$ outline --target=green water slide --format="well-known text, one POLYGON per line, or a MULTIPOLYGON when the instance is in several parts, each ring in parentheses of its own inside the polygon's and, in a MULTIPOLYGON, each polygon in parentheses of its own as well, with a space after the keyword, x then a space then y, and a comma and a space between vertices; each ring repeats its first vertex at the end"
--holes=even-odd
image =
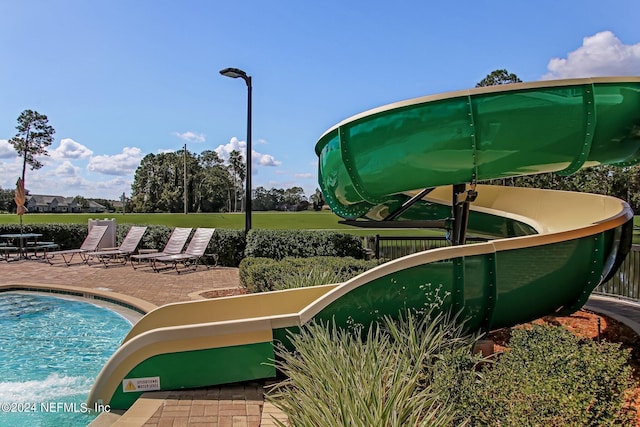
POLYGON ((345 120, 325 133, 315 147, 319 160, 320 184, 333 210, 346 218, 363 217, 381 205, 394 206, 404 199, 397 196, 405 191, 445 185, 550 172, 569 175, 583 167, 601 164, 634 165, 639 159, 638 132, 639 78, 599 78, 530 83, 488 87, 413 99, 374 109, 345 120))
POLYGON ((550 172, 570 174, 586 166, 609 164, 625 167, 640 161, 640 77, 565 80, 496 86, 413 99, 374 109, 347 119, 326 132, 317 143, 320 185, 331 208, 349 223, 359 226, 390 227, 440 227, 450 230, 452 245, 389 261, 344 283, 167 305, 150 312, 137 323, 118 350, 102 369, 88 398, 89 405, 108 404, 113 408, 128 408, 144 391, 188 388, 274 377, 274 344, 312 320, 334 320, 343 327, 355 321, 366 324, 385 315, 396 316, 401 309, 420 308, 437 300, 469 318, 468 328, 487 330, 528 321, 550 313, 570 313, 580 308, 596 286, 614 273, 631 245, 633 212, 624 201, 602 195, 523 188, 480 185, 481 180, 550 172), (467 232, 484 237, 487 241, 464 245, 467 232))

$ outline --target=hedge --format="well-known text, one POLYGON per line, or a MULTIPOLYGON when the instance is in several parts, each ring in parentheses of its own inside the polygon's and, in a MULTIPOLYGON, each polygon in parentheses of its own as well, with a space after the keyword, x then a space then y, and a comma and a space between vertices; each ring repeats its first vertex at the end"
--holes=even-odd
POLYGON ((327 231, 293 230, 273 230, 255 229, 248 232, 246 245, 245 256, 269 258, 276 260, 280 260, 286 257, 299 257, 303 258, 321 256, 346 257, 352 257, 356 259, 364 259, 364 253, 361 238, 353 235, 327 231))
MULTIPOLYGON (((88 229, 87 225, 71 224, 43 224, 23 225, 22 233, 37 233, 43 235, 41 241, 53 241, 60 245, 61 249, 79 248, 87 235, 88 229)), ((219 257, 218 265, 237 267, 242 259, 245 245, 245 236, 242 230, 216 229, 209 245, 208 252, 217 253, 219 257)), ((160 250, 164 247, 173 229, 163 225, 148 225, 139 248, 154 248, 160 250)), ((121 243, 132 224, 116 224, 116 246, 121 243)), ((0 224, 0 234, 7 234, 20 233, 20 226, 16 224, 0 224)))
POLYGON ((334 283, 340 283, 376 266, 379 262, 375 260, 366 261, 348 257, 323 257, 301 258, 288 257, 281 260, 266 258, 247 257, 240 264, 239 274, 241 284, 251 292, 262 292, 308 286, 320 285, 334 283))

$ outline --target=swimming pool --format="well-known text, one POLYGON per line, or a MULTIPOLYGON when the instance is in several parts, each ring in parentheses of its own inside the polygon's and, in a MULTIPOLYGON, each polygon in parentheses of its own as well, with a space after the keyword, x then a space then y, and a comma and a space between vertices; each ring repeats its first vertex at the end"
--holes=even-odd
POLYGON ((96 416, 86 408, 85 401, 93 381, 108 358, 113 354, 132 325, 123 316, 109 309, 80 300, 56 297, 27 292, 0 292, 0 425, 23 426, 86 426, 96 416))

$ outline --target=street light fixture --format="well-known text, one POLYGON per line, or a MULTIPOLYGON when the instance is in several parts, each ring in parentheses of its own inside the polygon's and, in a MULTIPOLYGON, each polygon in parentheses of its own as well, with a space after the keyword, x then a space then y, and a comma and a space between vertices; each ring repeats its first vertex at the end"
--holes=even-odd
POLYGON ((232 78, 242 78, 245 82, 247 86, 248 92, 247 119, 247 136, 246 159, 246 167, 245 212, 245 235, 251 228, 251 215, 252 211, 251 202, 251 169, 252 161, 251 157, 252 153, 252 143, 251 134, 252 128, 251 124, 252 108, 252 81, 251 76, 247 75, 245 71, 235 68, 226 68, 220 71, 221 75, 232 78))

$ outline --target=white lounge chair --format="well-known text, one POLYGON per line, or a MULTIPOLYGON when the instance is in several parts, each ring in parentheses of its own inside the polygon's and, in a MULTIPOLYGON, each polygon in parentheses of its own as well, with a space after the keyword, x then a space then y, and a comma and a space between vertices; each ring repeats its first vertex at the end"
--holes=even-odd
POLYGON ((132 226, 119 247, 114 249, 100 250, 86 253, 87 264, 91 258, 97 258, 107 267, 110 262, 114 260, 121 260, 121 264, 125 264, 129 258, 137 248, 147 228, 146 226, 132 226))
POLYGON ((164 248, 161 252, 154 252, 142 254, 130 255, 130 264, 135 269, 140 266, 141 262, 144 260, 148 260, 169 255, 180 254, 182 251, 193 228, 176 227, 171 234, 164 248), (137 267, 134 261, 138 261, 138 265, 137 267))
POLYGON ((83 261, 83 263, 87 263, 87 259, 85 255, 90 252, 96 251, 97 248, 107 229, 107 226, 100 226, 96 225, 90 229, 80 248, 54 251, 47 252, 44 257, 49 264, 53 265, 51 258, 58 255, 62 257, 66 265, 69 266, 75 254, 79 254, 83 261))
POLYGON ((151 258, 153 268, 157 273, 160 269, 157 263, 169 264, 173 264, 172 266, 179 274, 180 272, 177 266, 180 262, 184 267, 193 266, 194 271, 196 270, 200 260, 204 255, 215 230, 214 228, 198 228, 191 239, 187 248, 183 253, 153 258, 151 258))

